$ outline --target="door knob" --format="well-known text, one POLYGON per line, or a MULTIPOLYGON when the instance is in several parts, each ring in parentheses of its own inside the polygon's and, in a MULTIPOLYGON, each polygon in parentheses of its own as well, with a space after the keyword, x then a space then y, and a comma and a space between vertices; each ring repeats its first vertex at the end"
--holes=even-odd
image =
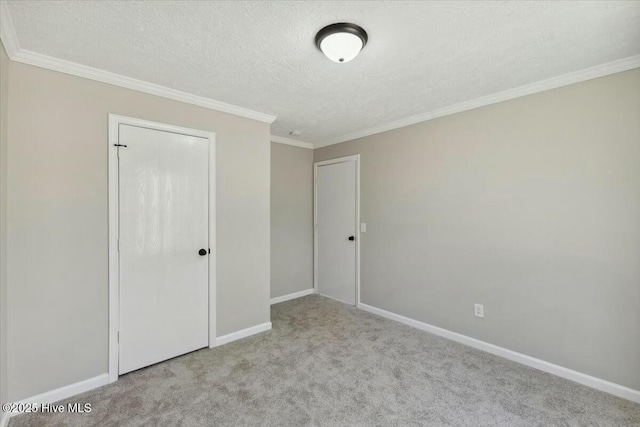
POLYGON ((349 235, 348 240, 353 241, 355 240, 355 236, 350 236, 349 235))
POLYGON ((200 256, 204 256, 207 255, 207 250, 203 249, 200 249, 199 252, 198 252, 200 256))

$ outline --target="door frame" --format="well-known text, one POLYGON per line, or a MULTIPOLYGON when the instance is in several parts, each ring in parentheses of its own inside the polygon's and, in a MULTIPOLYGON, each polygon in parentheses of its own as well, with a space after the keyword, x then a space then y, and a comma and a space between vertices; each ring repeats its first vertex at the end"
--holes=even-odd
POLYGON ((314 218, 313 222, 314 232, 314 248, 313 271, 313 277, 314 293, 318 293, 318 238, 317 221, 318 217, 317 210, 317 173, 319 167, 334 164, 355 161, 356 171, 356 204, 355 225, 356 247, 356 273, 355 305, 357 308, 360 304, 360 154, 353 155, 316 162, 314 162, 314 218))
POLYGON ((209 139, 209 246, 212 254, 208 256, 209 266, 208 287, 209 299, 209 319, 208 323, 209 333, 209 348, 216 346, 216 193, 216 141, 214 132, 200 130, 181 127, 113 114, 108 114, 108 226, 108 266, 109 322, 108 371, 109 383, 117 381, 119 374, 119 344, 118 340, 119 326, 119 253, 118 245, 119 225, 119 173, 118 150, 114 144, 119 144, 119 125, 123 124, 150 129, 209 139))

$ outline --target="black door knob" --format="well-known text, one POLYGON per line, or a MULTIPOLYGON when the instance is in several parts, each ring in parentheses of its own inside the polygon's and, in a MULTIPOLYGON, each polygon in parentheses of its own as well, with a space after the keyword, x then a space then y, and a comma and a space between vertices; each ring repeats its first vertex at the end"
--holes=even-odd
POLYGON ((199 253, 200 256, 205 256, 207 254, 207 250, 203 249, 200 249, 198 253, 199 253))
POLYGON ((355 240, 355 236, 350 236, 349 235, 348 240, 353 241, 355 240))

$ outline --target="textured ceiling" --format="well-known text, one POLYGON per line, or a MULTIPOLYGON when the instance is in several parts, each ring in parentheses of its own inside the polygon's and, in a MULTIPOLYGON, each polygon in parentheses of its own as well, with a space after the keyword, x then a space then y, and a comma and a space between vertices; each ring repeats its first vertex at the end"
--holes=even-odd
POLYGON ((302 135, 295 137, 305 141, 321 142, 397 120, 604 63, 640 54, 640 2, 410 2, 392 1, 323 2, 114 1, 12 1, 8 3, 20 48, 89 66, 277 116, 271 133, 288 138, 290 130, 300 130, 302 135), (365 27, 370 41, 358 58, 346 64, 335 64, 323 56, 314 45, 315 32, 329 23, 349 21, 365 27))

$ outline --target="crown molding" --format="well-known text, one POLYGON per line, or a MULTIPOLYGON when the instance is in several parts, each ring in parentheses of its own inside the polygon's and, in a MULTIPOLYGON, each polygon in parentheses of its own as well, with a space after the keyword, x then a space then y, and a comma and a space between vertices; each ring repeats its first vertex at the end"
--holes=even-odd
POLYGON ((177 90, 110 72, 86 66, 72 62, 21 49, 10 57, 13 61, 19 62, 85 78, 122 87, 174 100, 198 106, 255 120, 271 124, 277 118, 275 116, 255 111, 177 90))
MULTIPOLYGON (((17 39, 14 26, 5 0, 0 0, 0 37, 10 59, 14 61, 49 69, 158 96, 252 119, 271 124, 276 120, 275 116, 251 110, 136 79, 21 49, 17 39)), ((304 148, 315 149, 352 140, 477 108, 528 95, 640 67, 640 54, 630 57, 555 77, 438 109, 429 112, 382 124, 374 127, 331 138, 315 143, 304 142, 293 139, 272 135, 271 141, 304 148)))
POLYGON ((275 116, 233 105, 148 82, 68 61, 26 50, 20 48, 9 10, 6 1, 2 0, 0 4, 0 36, 10 59, 15 61, 89 79, 122 87, 178 101, 267 123, 271 124, 276 120, 275 116))
POLYGON ((601 77, 629 70, 640 67, 640 54, 592 67, 500 92, 438 109, 433 111, 386 123, 367 129, 346 134, 319 142, 314 144, 314 148, 319 148, 344 142, 434 119, 513 99, 601 77))
POLYGON ((12 19, 11 18, 6 1, 2 0, 0 3, 0 38, 4 46, 8 56, 11 58, 19 51, 19 46, 12 19))
POLYGON ((275 135, 271 135, 271 141, 275 143, 285 144, 302 148, 310 149, 314 149, 314 144, 289 138, 279 136, 275 135))

